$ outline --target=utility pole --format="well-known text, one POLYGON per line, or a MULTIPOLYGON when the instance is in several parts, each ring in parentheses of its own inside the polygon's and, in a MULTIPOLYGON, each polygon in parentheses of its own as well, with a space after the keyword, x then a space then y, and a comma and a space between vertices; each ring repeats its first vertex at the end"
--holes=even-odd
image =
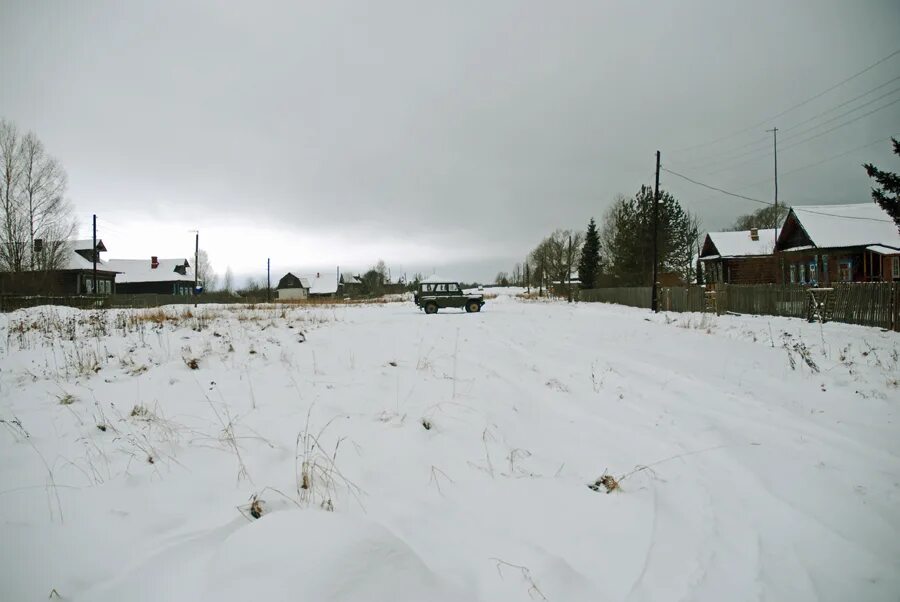
POLYGON ((526 260, 525 265, 525 281, 527 289, 527 294, 530 295, 530 266, 528 262, 526 260))
POLYGON ((571 270, 573 258, 573 252, 571 234, 569 237, 567 251, 567 300, 570 304, 573 300, 573 297, 571 287, 571 270))
POLYGON ((271 303, 270 291, 271 291, 270 268, 270 258, 267 258, 267 285, 266 289, 267 303, 271 303))
POLYGON ((97 281, 97 261, 98 257, 97 244, 97 218, 96 214, 93 214, 93 248, 92 257, 93 263, 92 286, 92 293, 96 295, 98 290, 97 281))
POLYGON ((539 292, 539 297, 543 297, 544 272, 544 259, 543 254, 541 258, 540 269, 539 292))
POLYGON ((196 298, 198 294, 199 282, 199 229, 195 231, 195 264, 194 269, 195 279, 194 286, 195 308, 197 307, 196 298))
POLYGON ((777 231, 778 225, 778 176, 777 165, 778 167, 777 158, 777 134, 778 128, 774 127, 770 130, 766 130, 773 133, 774 165, 774 204, 773 227, 775 230, 775 240, 777 244, 778 233, 777 231))
POLYGON ((660 157, 660 151, 656 151, 656 158, 655 187, 654 189, 652 215, 653 241, 653 275, 651 302, 651 308, 653 312, 658 313, 658 287, 657 283, 658 277, 658 213, 659 191, 660 157))

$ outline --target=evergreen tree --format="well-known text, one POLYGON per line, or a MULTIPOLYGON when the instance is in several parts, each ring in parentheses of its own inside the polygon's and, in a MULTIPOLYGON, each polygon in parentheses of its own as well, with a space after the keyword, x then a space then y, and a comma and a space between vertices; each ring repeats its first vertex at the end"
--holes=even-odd
MULTIPOLYGON (((872 163, 863 165, 869 177, 874 178, 881 188, 872 188, 872 195, 873 199, 884 211, 888 213, 900 230, 900 178, 899 174, 879 170, 872 163)), ((900 156, 900 141, 892 138, 894 153, 900 156)))
MULTIPOLYGON (((653 259, 653 229, 652 225, 653 191, 649 186, 643 186, 632 198, 618 198, 606 215, 602 236, 609 272, 621 286, 648 286, 652 284, 653 259)), ((658 248, 660 272, 678 272, 686 280, 690 280, 693 270, 693 251, 698 228, 696 220, 682 208, 676 198, 667 192, 660 191, 658 210, 658 248)))
POLYGON ((592 217, 589 222, 578 266, 578 273, 582 288, 590 289, 595 286, 599 275, 600 263, 600 244, 599 235, 595 221, 592 217))

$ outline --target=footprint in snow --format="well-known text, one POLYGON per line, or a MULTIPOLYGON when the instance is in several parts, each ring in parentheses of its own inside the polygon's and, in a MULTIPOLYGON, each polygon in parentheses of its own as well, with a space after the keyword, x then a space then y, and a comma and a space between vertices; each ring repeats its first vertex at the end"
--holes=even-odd
POLYGON ((557 391, 562 392, 569 392, 569 390, 565 384, 556 379, 552 378, 546 382, 545 385, 550 388, 557 391))

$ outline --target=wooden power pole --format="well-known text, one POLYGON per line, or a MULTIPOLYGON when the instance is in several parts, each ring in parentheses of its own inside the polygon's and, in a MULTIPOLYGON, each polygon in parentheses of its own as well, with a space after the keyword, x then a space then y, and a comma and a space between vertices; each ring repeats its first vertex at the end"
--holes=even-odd
POLYGON ((652 312, 658 312, 658 214, 659 190, 660 158, 660 151, 656 151, 656 160, 655 183, 653 198, 652 218, 653 240, 652 250, 653 254, 653 263, 651 305, 652 312))
POLYGON ((198 294, 199 282, 198 276, 199 276, 199 230, 195 231, 195 261, 194 270, 195 278, 194 287, 195 309, 197 306, 196 298, 198 294))
POLYGON ((773 227, 775 230, 775 241, 777 244, 778 234, 778 192, 777 149, 777 134, 778 128, 774 127, 770 130, 773 134, 774 166, 774 204, 773 227))
POLYGON ((93 262, 92 279, 92 294, 96 295, 98 290, 97 275, 97 262, 98 258, 97 243, 97 218, 96 214, 93 214, 93 247, 92 258, 93 262))

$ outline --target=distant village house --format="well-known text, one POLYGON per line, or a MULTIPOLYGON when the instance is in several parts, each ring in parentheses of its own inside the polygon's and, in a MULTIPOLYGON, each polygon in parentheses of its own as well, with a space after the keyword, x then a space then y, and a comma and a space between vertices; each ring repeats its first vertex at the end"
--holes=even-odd
POLYGON ((314 274, 298 275, 289 272, 280 279, 276 291, 276 299, 281 300, 292 300, 305 299, 311 297, 335 297, 340 289, 340 283, 336 272, 318 272, 314 274))
POLYGON ((121 294, 153 294, 187 296, 193 293, 195 278, 194 271, 188 260, 183 258, 171 259, 159 259, 156 255, 146 259, 111 259, 107 262, 109 267, 117 272, 116 279, 116 293, 121 294))
POLYGON ((54 295, 67 296, 90 295, 112 295, 115 291, 115 270, 100 258, 100 253, 107 251, 103 241, 98 239, 95 247, 93 239, 67 241, 62 244, 60 268, 51 270, 38 270, 19 272, 0 272, 0 294, 27 295, 54 295), (94 265, 96 259, 96 284, 94 265))

